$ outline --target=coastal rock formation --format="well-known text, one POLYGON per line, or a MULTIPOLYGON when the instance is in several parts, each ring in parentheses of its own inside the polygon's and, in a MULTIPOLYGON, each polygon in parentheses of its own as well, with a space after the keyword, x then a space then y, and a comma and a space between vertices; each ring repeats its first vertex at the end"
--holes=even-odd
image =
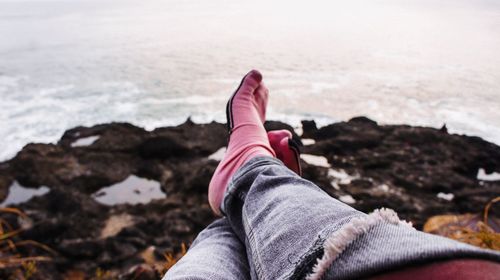
MULTIPOLYGON (((226 146, 227 134, 225 125, 217 123, 195 124, 189 120, 179 126, 160 128, 150 131, 125 123, 102 124, 91 127, 78 127, 67 131, 57 144, 28 144, 12 159, 0 164, 0 201, 4 200, 14 182, 28 189, 47 186, 50 192, 13 206, 25 212, 29 217, 20 219, 10 214, 1 214, 2 218, 15 227, 24 228, 18 238, 34 240, 51 248, 53 261, 39 264, 38 271, 57 279, 62 279, 72 273, 83 273, 91 277, 98 269, 128 278, 139 269, 146 271, 141 277, 155 277, 140 265, 152 258, 161 260, 165 252, 180 252, 182 243, 189 245, 199 232, 214 219, 207 201, 207 185, 219 161, 210 156, 226 146), (131 175, 157 182, 166 196, 141 204, 120 203, 111 205, 98 202, 100 189, 125 181, 131 175)), ((484 174, 500 171, 500 147, 476 137, 447 134, 447 130, 401 125, 382 125, 363 117, 358 117, 346 122, 332 124, 318 129, 313 121, 304 121, 302 127, 303 133, 301 137, 294 132, 294 138, 302 143, 304 177, 316 183, 329 194, 367 213, 381 207, 388 207, 397 211, 401 218, 411 221, 419 229, 429 217, 437 214, 479 212, 488 201, 500 194, 500 181, 477 177, 481 168, 484 174)), ((289 125, 278 122, 266 122, 266 129, 293 129, 289 125)), ((47 254, 45 250, 38 248, 21 249, 24 253, 34 255, 47 254)), ((150 191, 133 186, 133 193, 140 195, 150 191)))

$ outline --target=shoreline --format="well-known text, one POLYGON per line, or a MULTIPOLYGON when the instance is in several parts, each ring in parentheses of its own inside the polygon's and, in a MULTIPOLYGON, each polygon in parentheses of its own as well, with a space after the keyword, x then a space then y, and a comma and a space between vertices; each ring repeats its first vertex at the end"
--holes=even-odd
MULTIPOLYGON (((192 116, 182 117, 170 120, 165 120, 148 125, 140 121, 132 121, 126 120, 97 122, 85 125, 80 125, 72 126, 66 129, 62 128, 57 129, 58 133, 49 137, 40 137, 46 141, 29 140, 21 142, 26 144, 5 147, 4 154, 0 153, 0 163, 8 161, 14 158, 17 153, 26 145, 31 144, 56 144, 64 134, 67 131, 77 127, 85 126, 90 127, 107 124, 116 123, 127 123, 145 130, 149 132, 159 128, 180 126, 188 120, 200 125, 205 125, 214 122, 221 122, 225 120, 225 116, 206 118, 194 115, 192 116)), ((439 129, 446 126, 450 134, 460 135, 470 137, 478 137, 487 142, 500 146, 500 138, 494 136, 496 133, 490 134, 486 133, 482 130, 473 131, 469 129, 460 129, 446 122, 421 123, 391 122, 376 120, 368 116, 363 116, 375 121, 378 125, 385 126, 409 126, 423 128, 430 128, 439 129)), ((307 115, 299 114, 290 116, 278 113, 272 121, 275 122, 285 123, 292 127, 297 134, 300 129, 302 120, 314 120, 318 129, 332 124, 346 122, 356 116, 346 119, 338 119, 325 115, 307 115)))

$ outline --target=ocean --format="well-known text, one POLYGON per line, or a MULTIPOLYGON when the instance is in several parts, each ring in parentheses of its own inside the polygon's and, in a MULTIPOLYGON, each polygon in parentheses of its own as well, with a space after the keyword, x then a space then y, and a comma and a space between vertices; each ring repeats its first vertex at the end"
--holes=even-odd
POLYGON ((301 119, 314 119, 321 125, 363 115, 383 124, 406 124, 439 127, 446 124, 450 132, 478 136, 500 145, 500 1, 444 0, 440 1, 414 0, 300 0, 262 0, 250 1, 228 0, 120 0, 0 0, 0 140, 0 161, 12 158, 27 142, 56 142, 65 130, 80 125, 90 125, 115 121, 132 123, 149 129, 181 123, 190 117, 196 122, 225 121, 225 103, 243 75, 251 69, 260 69, 271 92, 267 118, 299 125, 301 119))

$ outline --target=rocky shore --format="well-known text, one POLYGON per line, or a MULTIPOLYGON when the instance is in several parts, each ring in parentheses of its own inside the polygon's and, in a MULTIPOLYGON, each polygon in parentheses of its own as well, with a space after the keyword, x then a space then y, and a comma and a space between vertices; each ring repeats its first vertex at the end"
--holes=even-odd
MULTIPOLYGON (((160 128, 150 131, 125 123, 114 123, 85 127, 79 127, 66 131, 57 144, 28 144, 12 159, 0 164, 0 202, 6 199, 15 184, 25 192, 43 187, 48 190, 23 203, 11 205, 25 212, 28 217, 20 218, 10 213, 0 213, 0 217, 14 227, 23 229, 16 238, 35 241, 50 247, 54 253, 35 246, 18 247, 21 255, 49 255, 53 261, 39 263, 34 278, 77 279, 110 275, 116 278, 132 279, 140 273, 139 279, 157 279, 152 263, 163 263, 165 253, 175 254, 181 251, 182 244, 189 245, 199 232, 214 219, 207 202, 207 186, 227 140, 226 125, 217 123, 195 124, 189 120, 180 126, 160 128), (106 188, 121 182, 128 182, 133 179, 131 196, 151 195, 154 199, 146 203, 127 203, 119 201, 104 203, 106 188), (161 192, 154 193, 155 186, 161 187, 161 192)), ((382 206, 396 210, 401 218, 411 221, 419 229, 430 216, 441 214, 479 213, 487 202, 500 195, 500 180, 487 176, 494 172, 500 172, 500 147, 476 137, 448 134, 445 127, 438 129, 400 125, 379 125, 363 116, 344 122, 332 124, 318 129, 313 121, 303 121, 301 137, 294 132, 294 137, 302 143, 304 177, 316 183, 329 194, 367 213, 382 206)), ((266 122, 266 129, 293 129, 289 125, 278 122, 266 122)))

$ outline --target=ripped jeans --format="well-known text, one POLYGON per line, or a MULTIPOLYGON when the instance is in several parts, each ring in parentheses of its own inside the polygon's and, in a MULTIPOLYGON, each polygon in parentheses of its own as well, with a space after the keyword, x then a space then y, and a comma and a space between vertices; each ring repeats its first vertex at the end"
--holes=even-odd
POLYGON ((356 279, 414 264, 423 264, 428 262, 461 258, 476 258, 500 262, 500 253, 475 247, 438 236, 420 232, 400 220, 392 210, 382 209, 367 215, 329 196, 313 183, 298 176, 283 165, 279 160, 269 157, 256 157, 244 164, 233 177, 226 191, 221 210, 226 216, 215 221, 200 233, 185 256, 167 272, 163 279, 306 279, 356 279))

